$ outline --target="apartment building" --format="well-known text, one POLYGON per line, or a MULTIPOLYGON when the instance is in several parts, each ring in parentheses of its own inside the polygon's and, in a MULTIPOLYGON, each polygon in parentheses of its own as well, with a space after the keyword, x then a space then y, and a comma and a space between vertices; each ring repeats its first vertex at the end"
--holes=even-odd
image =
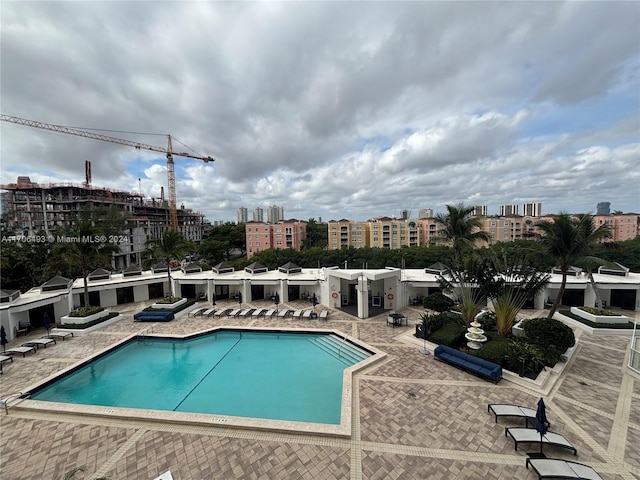
MULTIPOLYGON (((81 210, 115 207, 129 217, 131 225, 119 243, 120 252, 112 257, 112 268, 118 271, 132 264, 141 264, 141 253, 146 249, 146 240, 160 238, 170 224, 168 202, 162 199, 145 199, 142 194, 83 184, 65 183, 39 184, 32 182, 29 177, 18 177, 17 183, 0 185, 0 189, 6 191, 6 213, 9 227, 16 235, 33 236, 40 232, 55 236, 57 230, 72 226, 81 210)), ((184 237, 197 243, 202 240, 204 220, 204 215, 182 206, 177 211, 179 230, 184 237)))
POLYGON ((247 258, 250 258, 258 252, 269 249, 288 249, 301 250, 303 243, 306 238, 306 222, 293 219, 272 224, 268 223, 251 221, 246 223, 245 228, 245 234, 247 258))
POLYGON ((499 216, 503 217, 505 216, 518 215, 519 208, 517 204, 514 204, 510 205, 500 205, 499 210, 500 211, 499 216))
POLYGON ((369 228, 369 222, 360 222, 343 219, 337 221, 332 220, 327 223, 328 232, 328 249, 334 250, 344 248, 342 247, 365 248, 370 247, 369 228))
POLYGON ((416 219, 398 219, 387 217, 380 217, 372 220, 360 222, 343 219, 336 221, 328 221, 328 249, 340 249, 344 247, 363 248, 377 248, 396 249, 406 246, 418 246, 422 244, 421 221, 416 219))
POLYGON ((640 235, 640 214, 629 213, 625 214, 616 214, 594 215, 594 223, 596 227, 607 225, 611 231, 611 237, 607 239, 603 239, 602 242, 613 241, 623 241, 633 239, 640 235))
POLYGON ((267 222, 274 224, 284 220, 284 208, 280 206, 275 205, 267 207, 267 222))

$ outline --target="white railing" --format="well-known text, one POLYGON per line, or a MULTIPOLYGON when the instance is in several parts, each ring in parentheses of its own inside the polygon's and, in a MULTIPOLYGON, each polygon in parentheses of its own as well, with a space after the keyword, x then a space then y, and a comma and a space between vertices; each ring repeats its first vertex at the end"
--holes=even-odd
POLYGON ((639 321, 634 323, 634 328, 630 346, 630 351, 629 368, 635 371, 639 376, 640 374, 640 325, 639 321))

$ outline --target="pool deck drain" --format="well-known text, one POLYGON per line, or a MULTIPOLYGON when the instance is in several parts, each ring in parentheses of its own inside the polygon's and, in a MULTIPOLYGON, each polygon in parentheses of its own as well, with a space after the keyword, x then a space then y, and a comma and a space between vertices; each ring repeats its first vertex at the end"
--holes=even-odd
MULTIPOLYGON (((111 414, 95 417, 11 408, 9 415, 0 415, 0 471, 4 480, 58 478, 73 467, 86 466, 89 478, 104 477, 149 480, 170 469, 176 480, 223 478, 384 479, 388 478, 473 479, 536 479, 535 473, 525 468, 525 454, 504 436, 504 426, 515 425, 502 418, 497 425, 486 411, 486 403, 515 403, 534 406, 540 394, 533 389, 503 381, 496 385, 419 354, 418 349, 397 340, 398 335, 413 328, 419 320, 420 309, 405 309, 410 319, 408 327, 387 328, 384 315, 362 321, 333 310, 327 323, 305 320, 249 319, 243 323, 233 318, 234 325, 302 329, 312 326, 339 330, 387 353, 385 360, 355 374, 350 394, 355 412, 348 437, 341 438, 308 433, 229 428, 220 416, 210 416, 210 425, 153 422, 138 418, 112 418, 111 414)), ((567 437, 578 448, 578 461, 593 466, 605 480, 640 479, 640 383, 626 373, 627 337, 601 337, 582 333, 575 357, 545 398, 553 428, 567 437)), ((124 312, 121 320, 98 331, 41 350, 29 357, 19 358, 6 367, 0 383, 0 398, 18 392, 68 367, 71 359, 82 360, 141 329, 132 319, 133 311, 124 312)), ((154 333, 182 335, 230 323, 225 319, 180 318, 172 322, 154 325, 154 333)), ((548 456, 576 460, 571 454, 549 448, 548 456)), ((292 302, 290 308, 307 306, 292 302)))

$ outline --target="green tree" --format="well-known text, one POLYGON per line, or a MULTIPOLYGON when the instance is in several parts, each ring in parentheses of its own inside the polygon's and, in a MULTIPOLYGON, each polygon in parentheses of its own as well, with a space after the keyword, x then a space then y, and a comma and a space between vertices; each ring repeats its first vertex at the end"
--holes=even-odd
POLYGON ((326 223, 317 223, 314 218, 310 218, 306 224, 306 237, 303 243, 303 249, 309 249, 314 247, 325 248, 328 243, 328 229, 326 223))
POLYGON ((482 310, 481 304, 486 300, 486 285, 492 280, 489 276, 492 269, 487 268, 486 259, 471 256, 463 263, 455 260, 450 267, 448 273, 444 276, 439 276, 439 281, 442 289, 452 294, 457 295, 461 314, 468 325, 469 325, 482 310))
POLYGON ((601 227, 595 228, 593 224, 593 216, 588 214, 574 216, 562 211, 559 215, 555 216, 553 221, 540 221, 536 225, 542 232, 541 241, 548 255, 555 260, 555 266, 561 271, 562 277, 561 285, 557 296, 549 312, 548 317, 553 317, 561 302, 566 288, 567 272, 572 265, 576 265, 590 254, 595 243, 600 239, 610 235, 609 229, 601 227))
POLYGON ((47 264, 45 271, 51 273, 57 273, 74 278, 77 271, 83 279, 83 289, 84 305, 89 307, 88 276, 96 267, 110 268, 112 254, 120 250, 117 244, 108 241, 108 237, 103 234, 101 228, 97 226, 90 220, 80 220, 74 225, 62 231, 55 238, 63 238, 67 240, 53 242, 52 253, 52 261, 47 264), (61 271, 61 265, 66 270, 61 271))
POLYGON ((460 262, 464 251, 473 247, 480 241, 489 242, 490 238, 485 232, 481 231, 482 223, 480 217, 473 217, 473 207, 466 207, 462 203, 455 205, 446 205, 447 214, 438 213, 435 218, 437 223, 441 228, 440 232, 435 238, 435 242, 444 242, 450 244, 454 251, 455 258, 460 262))
POLYGON ((189 249, 190 251, 191 243, 186 240, 181 233, 170 229, 166 229, 161 238, 148 240, 145 247, 147 247, 143 255, 145 266, 148 267, 159 261, 166 264, 168 277, 169 287, 171 290, 171 295, 173 295, 173 287, 171 279, 171 272, 172 260, 180 260, 189 249))

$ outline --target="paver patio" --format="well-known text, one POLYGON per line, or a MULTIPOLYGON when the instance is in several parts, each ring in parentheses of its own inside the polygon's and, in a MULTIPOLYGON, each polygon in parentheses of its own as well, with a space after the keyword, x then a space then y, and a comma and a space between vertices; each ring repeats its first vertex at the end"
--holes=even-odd
MULTIPOLYGON (((387 358, 357 374, 353 383, 352 401, 354 410, 351 438, 339 438, 317 435, 235 429, 218 426, 185 425, 21 410, 16 408, 0 414, 0 476, 3 480, 60 479, 67 470, 86 465, 86 478, 134 479, 149 480, 170 469, 175 480, 206 479, 487 479, 496 480, 537 478, 534 472, 525 468, 526 444, 515 452, 513 442, 503 434, 505 426, 522 424, 516 419, 501 418, 497 424, 487 410, 487 403, 516 403, 534 407, 541 394, 533 387, 521 386, 503 379, 497 386, 421 354, 418 348, 400 339, 419 320, 420 309, 407 308, 408 326, 389 328, 384 315, 363 320, 332 310, 328 321, 267 318, 207 318, 182 316, 172 322, 153 324, 153 334, 184 334, 222 325, 293 328, 331 328, 352 335, 387 353, 387 358)), ((577 461, 593 466, 605 480, 640 479, 640 383, 626 372, 629 337, 595 336, 580 331, 577 352, 544 401, 554 431, 560 432, 578 448, 577 461)), ((7 365, 0 379, 0 399, 20 391, 150 325, 132 322, 141 305, 120 306, 121 320, 84 336, 77 336, 7 365)), ((576 460, 569 452, 545 446, 546 456, 576 460)), ((288 308, 309 308, 309 304, 292 302, 288 308)), ((21 337, 8 346, 20 344, 30 337, 21 337)), ((271 307, 255 302, 254 307, 271 307)))

